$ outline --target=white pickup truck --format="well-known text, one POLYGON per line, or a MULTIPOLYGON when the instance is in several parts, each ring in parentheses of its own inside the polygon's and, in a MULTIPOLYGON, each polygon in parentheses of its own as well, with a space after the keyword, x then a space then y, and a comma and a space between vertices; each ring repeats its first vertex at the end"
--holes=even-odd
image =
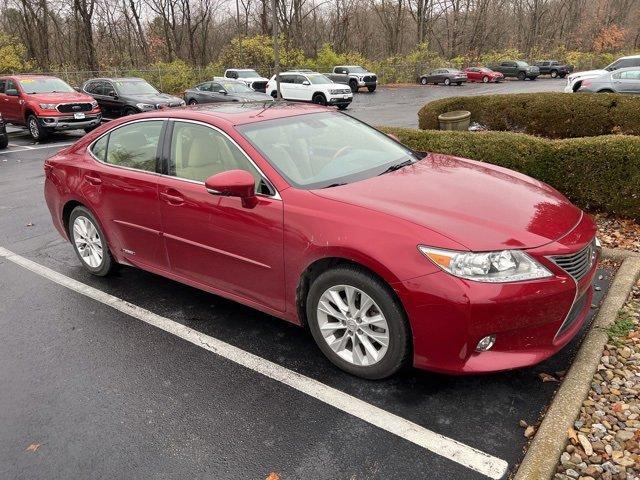
MULTIPOLYGON (((319 73, 307 70, 292 70, 280 73, 280 90, 283 99, 288 100, 303 101, 310 102, 322 105, 331 105, 336 107, 341 110, 346 109, 353 100, 353 94, 348 86, 343 84, 335 83, 324 75, 319 73)), ((277 96, 275 74, 268 82, 266 92, 275 97, 277 96)))
POLYGON ((253 69, 227 69, 224 74, 224 77, 241 81, 255 91, 264 93, 266 86, 268 80, 253 69))

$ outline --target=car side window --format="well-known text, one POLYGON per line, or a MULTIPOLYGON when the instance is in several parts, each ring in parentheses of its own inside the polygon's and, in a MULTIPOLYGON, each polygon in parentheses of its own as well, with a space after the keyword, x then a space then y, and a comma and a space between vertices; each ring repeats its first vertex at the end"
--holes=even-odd
POLYGON ((300 75, 296 75, 294 78, 294 83, 297 84, 303 84, 306 79, 304 76, 300 75))
POLYGON ((220 93, 224 91, 223 87, 218 83, 210 83, 210 91, 211 91, 215 93, 220 93))
POLYGON ((204 182, 209 176, 235 169, 245 170, 252 174, 256 182, 256 192, 270 195, 274 193, 258 171, 237 146, 224 135, 213 128, 188 122, 176 121, 173 128, 169 169, 169 175, 189 180, 204 182))
POLYGON ((105 161, 109 136, 108 134, 102 137, 95 142, 90 148, 91 151, 94 156, 101 161, 105 161))
POLYGON ((0 94, 3 94, 5 91, 5 80, 1 79, 0 79, 0 94))
POLYGON ((114 130, 109 135, 105 159, 104 161, 109 164, 151 172, 156 172, 156 159, 163 120, 155 120, 130 123, 114 130))
POLYGON ((209 82, 198 85, 196 88, 199 91, 204 91, 206 92, 211 91, 211 86, 210 82, 209 82))
POLYGON ((640 70, 634 70, 630 71, 626 71, 621 73, 620 76, 621 79, 634 80, 640 80, 640 70))
POLYGON ((12 80, 8 79, 10 80, 6 80, 5 93, 10 92, 8 91, 13 91, 17 93, 18 91, 16 83, 12 80))

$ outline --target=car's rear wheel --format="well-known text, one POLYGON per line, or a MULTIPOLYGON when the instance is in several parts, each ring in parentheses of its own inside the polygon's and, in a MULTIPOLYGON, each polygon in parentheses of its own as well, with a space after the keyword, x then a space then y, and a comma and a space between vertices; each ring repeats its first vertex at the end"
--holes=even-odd
POLYGON ((358 85, 356 81, 354 80, 350 80, 349 82, 349 86, 352 92, 352 93, 356 93, 358 90, 358 85))
POLYGON ((340 110, 346 110, 348 108, 348 104, 341 104, 336 107, 340 110))
POLYGON ((449 86, 451 84, 451 80, 448 78, 447 77, 444 81, 444 85, 447 86, 449 86))
POLYGON ((352 374, 369 379, 379 379, 387 377, 395 373, 406 363, 410 350, 410 337, 409 328, 402 308, 387 285, 370 274, 356 267, 346 266, 323 272, 312 284, 307 298, 306 311, 310 329, 315 340, 321 350, 330 361, 340 368, 352 374))
POLYGON ((526 79, 526 73, 524 72, 519 72, 517 75, 518 80, 523 81, 526 79))
POLYGON ((600 90, 596 93, 614 93, 614 91, 610 89, 603 89, 601 90, 600 90))
POLYGON ((315 104, 322 105, 326 105, 327 103, 325 96, 322 94, 315 94, 312 99, 312 102, 315 104))
POLYGON ((139 112, 135 109, 131 107, 128 107, 124 109, 123 116, 127 116, 135 114, 139 112))
POLYGON ((50 133, 44 128, 40 124, 36 116, 34 115, 30 115, 27 120, 27 126, 30 134, 33 140, 40 142, 46 140, 50 133))
POLYGON ((457 82, 455 83, 459 86, 461 86, 463 82, 457 82))
POLYGON ((373 93, 376 89, 377 86, 375 85, 371 85, 373 86, 368 86, 367 88, 370 93, 373 93))
POLYGON ((428 81, 427 83, 427 79, 426 77, 423 77, 420 79, 420 83, 423 85, 427 85, 428 81))
POLYGON ((489 77, 485 75, 484 77, 483 75, 482 82, 484 83, 488 83, 489 81, 489 77))
POLYGON ((550 73, 551 78, 557 78, 558 76, 558 72, 556 70, 552 70, 550 73))
POLYGON ((190 105, 196 105, 198 104, 197 100, 194 99, 190 99, 188 103, 190 105))
POLYGON ((6 135, 2 135, 4 136, 0 136, 0 149, 4 149, 7 148, 8 144, 8 136, 6 135))
POLYGON ((78 206, 71 213, 68 226, 69 236, 75 251, 83 266, 87 270, 91 273, 98 276, 105 276, 111 272, 115 267, 116 263, 111 254, 107 245, 106 238, 92 213, 86 208, 82 206, 78 206))

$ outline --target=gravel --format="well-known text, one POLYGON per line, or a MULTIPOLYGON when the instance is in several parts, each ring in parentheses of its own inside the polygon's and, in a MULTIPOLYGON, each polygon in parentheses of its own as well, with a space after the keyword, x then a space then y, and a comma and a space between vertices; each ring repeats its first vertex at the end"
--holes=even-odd
POLYGON ((610 340, 604 350, 587 399, 583 402, 579 416, 568 433, 568 443, 557 467, 556 480, 576 479, 581 480, 640 480, 640 290, 639 281, 621 312, 615 326, 609 330, 610 340))

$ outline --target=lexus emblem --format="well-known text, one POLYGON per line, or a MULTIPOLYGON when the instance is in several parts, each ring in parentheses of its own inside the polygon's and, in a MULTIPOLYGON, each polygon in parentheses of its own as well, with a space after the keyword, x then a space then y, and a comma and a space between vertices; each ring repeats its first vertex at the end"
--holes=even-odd
POLYGON ((81 110, 82 107, 79 105, 75 105, 71 108, 74 110, 81 110))

